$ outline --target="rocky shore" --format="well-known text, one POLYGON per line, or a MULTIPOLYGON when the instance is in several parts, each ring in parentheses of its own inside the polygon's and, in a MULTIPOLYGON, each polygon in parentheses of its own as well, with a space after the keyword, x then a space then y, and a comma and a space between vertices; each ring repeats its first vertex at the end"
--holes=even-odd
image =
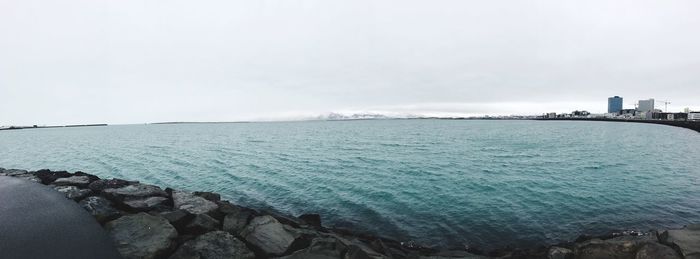
POLYGON ((272 212, 259 211, 237 205, 221 199, 219 194, 208 192, 190 192, 161 187, 120 179, 102 179, 88 173, 44 170, 32 171, 0 168, 0 176, 11 176, 47 185, 78 203, 102 225, 124 258, 261 258, 312 259, 421 258, 430 259, 483 258, 548 258, 552 259, 617 258, 653 259, 666 258, 700 258, 700 225, 690 225, 682 229, 651 231, 647 233, 625 232, 595 237, 582 236, 572 242, 527 249, 503 249, 487 252, 465 249, 450 250, 430 248, 380 237, 356 233, 350 230, 330 228, 323 225, 319 214, 307 214, 296 217, 272 212))

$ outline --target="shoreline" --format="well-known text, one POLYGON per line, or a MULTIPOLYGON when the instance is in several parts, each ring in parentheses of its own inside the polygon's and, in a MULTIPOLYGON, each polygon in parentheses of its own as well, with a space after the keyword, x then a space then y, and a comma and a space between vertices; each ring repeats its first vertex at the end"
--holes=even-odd
POLYGON ((684 128, 700 132, 700 121, 663 120, 648 120, 626 119, 617 119, 595 118, 539 118, 533 120, 542 121, 592 121, 615 122, 621 122, 642 123, 664 125, 684 128))
POLYGON ((262 211, 237 205, 221 199, 219 194, 210 192, 189 192, 160 187, 122 179, 102 179, 88 173, 44 170, 32 171, 0 168, 0 175, 24 179, 46 185, 65 194, 67 198, 79 203, 107 230, 120 251, 125 258, 141 257, 146 243, 154 258, 189 258, 185 255, 227 251, 235 254, 234 258, 429 258, 437 259, 446 258, 594 258, 589 255, 616 256, 643 258, 694 258, 700 254, 700 225, 693 225, 680 229, 643 232, 619 232, 601 236, 582 236, 570 242, 526 248, 502 248, 486 251, 466 247, 457 249, 421 246, 412 242, 402 242, 377 235, 361 233, 354 230, 330 227, 322 225, 322 216, 317 214, 306 214, 297 216, 285 215, 272 211, 262 211), (144 227, 151 231, 133 239, 121 235, 133 231, 143 231, 144 227), (164 241, 156 245, 152 239, 158 237, 162 241, 163 232, 168 232, 164 241), (227 240, 224 247, 217 240, 227 240))

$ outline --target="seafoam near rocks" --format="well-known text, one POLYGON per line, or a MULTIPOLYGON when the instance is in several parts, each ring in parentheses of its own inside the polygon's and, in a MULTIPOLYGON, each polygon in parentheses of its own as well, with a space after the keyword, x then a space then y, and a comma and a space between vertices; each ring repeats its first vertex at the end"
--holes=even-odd
POLYGON ((321 222, 321 216, 316 214, 305 214, 299 217, 263 212, 222 201, 219 194, 208 192, 191 192, 161 188, 157 186, 119 179, 101 179, 87 173, 43 170, 29 172, 24 170, 0 168, 0 176, 11 176, 48 185, 76 202, 102 224, 124 258, 242 258, 333 259, 399 258, 412 259, 426 258, 441 259, 472 258, 543 258, 556 259, 623 258, 649 259, 654 258, 700 258, 700 225, 691 225, 681 229, 663 231, 657 236, 656 232, 643 233, 633 232, 597 238, 581 238, 577 242, 530 249, 501 249, 486 253, 475 251, 429 248, 343 229, 325 228, 321 222))

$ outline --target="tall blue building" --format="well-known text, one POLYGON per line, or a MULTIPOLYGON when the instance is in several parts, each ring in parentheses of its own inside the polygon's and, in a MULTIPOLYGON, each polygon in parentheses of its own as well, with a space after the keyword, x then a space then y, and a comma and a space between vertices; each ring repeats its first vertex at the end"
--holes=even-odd
POLYGON ((608 113, 620 113, 623 107, 623 98, 618 96, 613 96, 615 97, 609 97, 608 100, 608 113))

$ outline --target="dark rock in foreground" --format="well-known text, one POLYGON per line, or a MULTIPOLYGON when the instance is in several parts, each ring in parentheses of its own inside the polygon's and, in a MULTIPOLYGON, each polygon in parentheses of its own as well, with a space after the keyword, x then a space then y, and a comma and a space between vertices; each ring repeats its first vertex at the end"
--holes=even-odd
POLYGON ((144 213, 139 214, 124 216, 116 220, 109 222, 105 226, 110 236, 113 240, 118 250, 126 259, 133 258, 141 258, 145 259, 162 258, 170 250, 174 240, 177 236, 177 231, 170 225, 166 219, 158 216, 154 216, 144 213))
POLYGON ((261 212, 223 201, 219 194, 208 192, 187 192, 119 179, 104 180, 86 173, 43 170, 30 172, 24 170, 0 168, 0 176, 9 176, 45 184, 62 193, 69 199, 76 201, 106 229, 120 253, 125 259, 136 258, 241 258, 330 259, 334 258, 351 259, 395 258, 406 259, 548 258, 553 259, 623 258, 627 259, 700 258, 700 225, 690 225, 685 228, 665 231, 658 235, 654 232, 642 235, 636 232, 600 237, 583 237, 572 243, 523 250, 519 249, 503 249, 490 252, 489 257, 478 251, 469 250, 443 251, 341 229, 328 229, 323 227, 320 214, 306 214, 296 217, 269 212, 261 212))

